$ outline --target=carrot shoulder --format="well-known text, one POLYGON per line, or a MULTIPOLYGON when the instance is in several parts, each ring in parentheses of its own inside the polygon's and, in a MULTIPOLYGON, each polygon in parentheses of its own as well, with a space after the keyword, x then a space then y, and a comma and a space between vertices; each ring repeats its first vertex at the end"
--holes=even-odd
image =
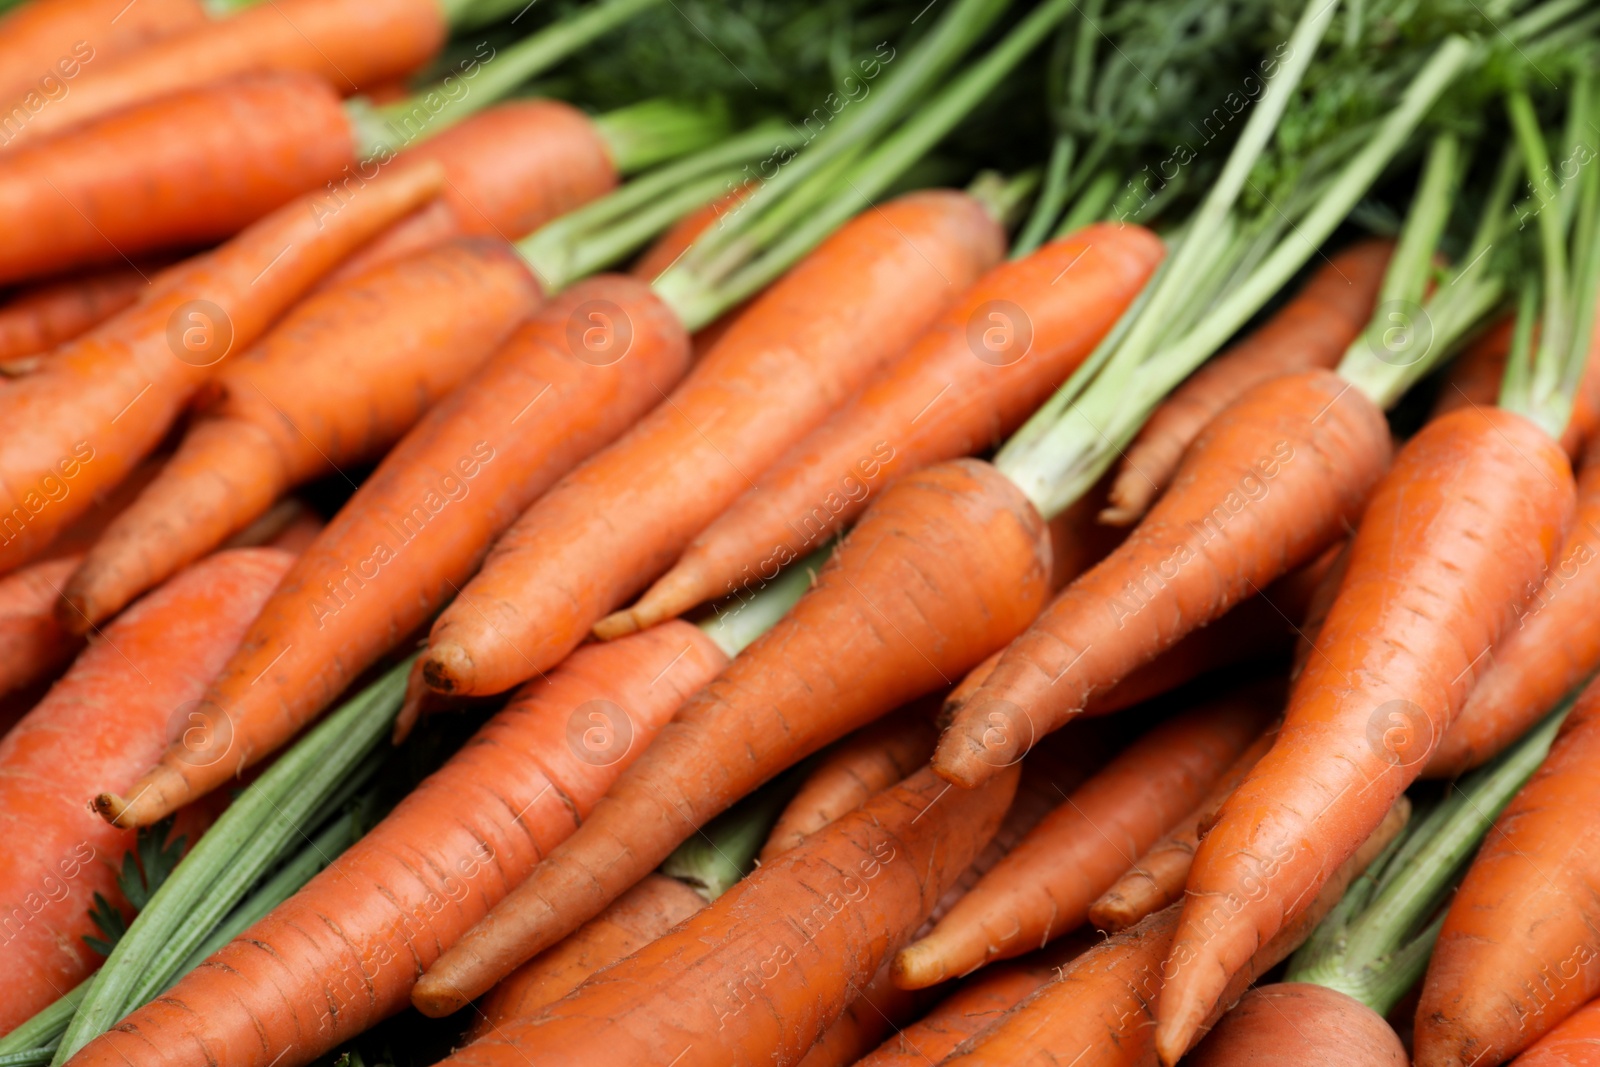
POLYGON ((315 195, 294 200, 216 250, 169 269, 160 290, 61 350, 37 372, 0 389, 0 485, 0 574, 41 552, 55 534, 88 508, 97 493, 119 482, 160 440, 186 400, 234 346, 247 347, 314 282, 355 247, 436 192, 443 177, 437 168, 416 168, 406 173, 379 177, 339 209, 319 212, 315 195))
POLYGON ((423 662, 427 684, 440 691, 467 694, 497 693, 558 661, 587 635, 595 622, 667 567, 689 541, 793 443, 820 422, 875 370, 906 350, 919 333, 1001 254, 1000 228, 974 198, 947 190, 905 195, 849 222, 754 302, 671 395, 615 445, 596 455, 537 502, 497 543, 482 571, 434 624, 423 662))
POLYGON ((106 797, 106 813, 127 823, 145 825, 267 755, 322 710, 368 666, 418 627, 465 583, 493 539, 545 488, 636 419, 683 372, 689 344, 680 324, 644 284, 624 276, 602 276, 576 284, 538 310, 476 374, 432 409, 390 453, 311 546, 262 612, 236 655, 206 695, 228 715, 234 731, 225 757, 199 768, 172 750, 140 779, 133 807, 106 797), (631 342, 623 355, 596 354, 581 343, 587 309, 598 308, 629 327, 631 342))
POLYGON ((1269 1063, 1313 1062, 1324 1067, 1410 1067, 1406 1049, 1387 1022, 1371 1008, 1335 989, 1311 983, 1279 983, 1250 990, 1183 1062, 1198 1067, 1263 1067, 1269 1063))

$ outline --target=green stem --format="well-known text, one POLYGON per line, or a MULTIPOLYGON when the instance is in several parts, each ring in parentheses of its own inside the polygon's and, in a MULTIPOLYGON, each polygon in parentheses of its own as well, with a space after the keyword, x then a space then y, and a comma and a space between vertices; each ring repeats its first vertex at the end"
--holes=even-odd
POLYGON ((1072 135, 1064 134, 1057 137, 1048 162, 1042 188, 1026 223, 1012 244, 1011 257, 1015 259, 1024 257, 1039 247, 1048 238, 1057 219, 1065 208, 1068 194, 1068 184, 1076 143, 1072 135))
POLYGON ((731 660, 782 618, 813 584, 817 574, 832 552, 835 545, 830 544, 784 569, 769 582, 735 594, 713 606, 714 614, 698 625, 731 660))
POLYGON ((618 173, 631 174, 723 142, 731 132, 726 108, 719 101, 708 105, 659 99, 645 101, 604 114, 593 120, 618 173))
MULTIPOLYGON (((208 17, 217 18, 224 18, 258 4, 262 0, 204 0, 202 5, 208 17)), ((0 5, 0 12, 16 5, 19 0, 8 0, 0 5)))
POLYGON ((48 1063, 79 1004, 86 998, 95 978, 91 975, 71 990, 0 1039, 0 1057, 24 1054, 31 1057, 44 1050, 49 1049, 42 1060, 28 1058, 25 1063, 48 1063))
POLYGON ((1055 237, 1062 237, 1104 217, 1115 193, 1118 180, 1115 174, 1108 170, 1099 173, 1088 184, 1061 220, 1055 233, 1055 237))
POLYGON ((806 760, 773 779, 703 826, 696 835, 685 840, 660 866, 661 873, 683 882, 696 890, 708 901, 716 901, 754 868, 755 860, 777 819, 811 770, 814 761, 806 760))
POLYGON ((1009 178, 997 171, 987 170, 979 173, 968 185, 966 192, 980 203, 991 217, 1003 227, 1010 229, 1039 186, 1041 178, 1040 168, 1033 167, 1009 178))
POLYGON ((1517 411, 1527 410, 1531 405, 1532 374, 1531 370, 1533 342, 1538 316, 1539 288, 1537 280, 1529 278, 1519 289, 1517 312, 1498 399, 1498 406, 1517 411))
MULTIPOLYGON (((1507 104, 1512 126, 1539 209, 1537 221, 1543 269, 1543 308, 1539 343, 1532 370, 1532 399, 1534 404, 1558 389, 1570 329, 1569 298, 1569 264, 1565 229, 1562 224, 1559 192, 1556 188, 1544 136, 1527 92, 1518 90, 1509 94, 1507 104)), ((1565 423, 1564 411, 1556 434, 1565 423)))

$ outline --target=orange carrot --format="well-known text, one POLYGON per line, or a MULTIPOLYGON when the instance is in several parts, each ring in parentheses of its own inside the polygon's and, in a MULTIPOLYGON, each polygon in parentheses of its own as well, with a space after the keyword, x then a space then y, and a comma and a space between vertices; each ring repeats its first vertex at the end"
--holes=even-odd
POLYGON ((292 201, 216 250, 169 269, 160 290, 60 351, 36 373, 0 388, 0 485, 0 574, 35 557, 57 532, 86 510, 97 492, 120 481, 158 443, 183 404, 233 347, 250 345, 331 266, 394 219, 435 194, 444 175, 431 166, 377 179, 334 214, 318 215, 313 197, 292 201))
POLYGON ((84 798, 108 782, 124 788, 176 733, 188 730, 189 716, 210 677, 224 665, 250 620, 291 563, 290 555, 268 548, 223 553, 193 567, 125 613, 23 720, 0 741, 0 825, 9 857, 0 872, 0 914, 6 917, 0 936, 7 964, 0 976, 0 1032, 10 1030, 78 983, 100 962, 79 938, 96 933, 88 912, 95 892, 120 901, 115 891, 116 869, 135 835, 107 825, 84 806, 84 798))
POLYGON ((1196 852, 1173 954, 1187 962, 1162 989, 1157 1042, 1164 1063, 1172 1064, 1186 1050, 1256 946, 1272 938, 1316 894, 1326 876, 1358 847, 1417 773, 1467 698, 1474 672, 1550 560, 1573 513, 1574 491, 1568 460, 1556 442, 1533 421, 1499 408, 1457 411, 1429 424, 1406 445, 1374 493, 1355 535, 1345 578, 1305 670, 1296 682, 1276 744, 1232 795, 1196 852), (1241 902, 1219 914, 1217 901, 1241 902))
POLYGON ((813 549, 863 510, 871 497, 896 477, 934 462, 990 449, 1010 433, 1084 360, 1144 285, 1164 253, 1161 241, 1142 227, 1098 223, 990 270, 938 318, 907 352, 884 369, 849 402, 794 446, 728 509, 690 543, 677 563, 630 609, 606 619, 595 632, 606 638, 672 617, 707 600, 727 594, 813 549))
POLYGON ((1105 521, 1121 525, 1135 523, 1172 482, 1187 449, 1215 417, 1253 387, 1272 378, 1317 368, 1332 369, 1369 321, 1394 247, 1393 241, 1374 239, 1355 243, 1326 261, 1287 304, 1257 329, 1197 370, 1156 409, 1123 457, 1110 494, 1111 505, 1104 514, 1105 521))
POLYGON ((1075 791, 955 905, 932 932, 895 956, 895 982, 903 988, 923 988, 966 974, 987 963, 1020 955, 1077 928, 1087 917, 1089 907, 1138 856, 1203 799, 1216 780, 1250 744, 1278 703, 1273 687, 1257 688, 1204 704, 1150 731, 1075 791))
POLYGON ((0 358, 6 365, 0 373, 12 374, 18 358, 45 352, 68 340, 78 337, 93 326, 136 302, 146 290, 148 280, 137 268, 123 266, 36 285, 21 291, 0 308, 0 358))
POLYGON ((1568 716, 1544 763, 1500 815, 1451 902, 1429 964, 1415 1025, 1416 1062, 1421 1067, 1504 1062, 1534 1042, 1600 992, 1600 937, 1594 891, 1600 872, 1590 811, 1600 796, 1600 779, 1594 772, 1600 753, 1600 688, 1591 683, 1568 716))
POLYGON ((1182 897, 1195 850, 1202 835, 1212 824, 1221 805, 1271 746, 1276 736, 1276 728, 1269 728, 1236 758, 1234 762, 1214 784, 1205 799, 1155 844, 1149 847, 1125 873, 1090 906, 1087 918, 1099 929, 1115 932, 1124 930, 1182 897))
POLYGON ((464 1048, 445 1061, 450 1067, 486 1067, 513 1062, 534 1064, 687 1062, 702 1065, 796 1061, 844 1008, 851 990, 863 988, 897 939, 906 936, 998 826, 1017 780, 1015 768, 955 804, 941 802, 946 786, 925 768, 771 864, 764 865, 710 907, 536 1015, 464 1048))
POLYGON ((1600 1001, 1592 1001, 1545 1035, 1513 1062, 1515 1067, 1600 1067, 1600 1001))
POLYGON ((1506 316, 1488 328, 1459 355, 1450 362, 1444 372, 1431 415, 1434 419, 1461 408, 1496 406, 1515 327, 1515 316, 1506 316))
POLYGON ((377 826, 294 896, 112 1031, 85 1046, 69 1061, 77 1067, 111 1064, 126 1067, 223 1058, 237 1067, 299 1067, 405 1007, 415 976, 577 826, 629 760, 636 758, 683 700, 727 663, 717 644, 696 628, 680 622, 618 643, 582 649, 544 679, 529 684, 441 769, 425 781, 377 826))
MULTIPOLYGON (((301 72, 312 75, 343 96, 412 71, 433 56, 447 35, 443 6, 436 0, 272 0, 220 19, 207 21, 106 63, 86 65, 72 81, 68 93, 31 112, 27 122, 11 133, 9 144, 36 141, 140 103, 183 90, 199 89, 235 76, 271 71, 301 72)), ((283 112, 276 119, 284 123, 290 116, 283 112)))
POLYGON ((929 994, 903 990, 893 985, 890 965, 886 962, 859 991, 851 990, 853 998, 833 1022, 826 1027, 807 1051, 796 1063, 796 1067, 849 1067, 875 1048, 889 1032, 915 1017, 920 1002, 929 999, 929 994))
POLYGON ((118 611, 123 605, 261 516, 292 486, 377 458, 436 401, 456 386, 494 352, 540 301, 539 289, 520 258, 503 242, 478 239, 447 244, 309 297, 250 350, 227 364, 211 387, 219 394, 154 482, 110 525, 64 589, 61 621, 80 632, 118 611))
POLYGON ((485 990, 514 966, 568 934, 645 875, 697 827, 775 773, 900 704, 948 683, 1023 628, 1047 595, 1048 545, 1039 516, 1012 483, 986 464, 966 459, 933 467, 904 478, 875 504, 820 572, 814 589, 684 708, 650 751, 626 773, 577 834, 433 967, 419 984, 413 999, 428 1014, 446 1014, 485 990))
POLYGON ((874 371, 896 357, 1002 253, 1002 232, 992 216, 971 196, 948 191, 924 191, 907 195, 854 218, 757 299, 674 393, 618 443, 590 460, 544 497, 496 544, 482 571, 435 623, 423 661, 426 682, 438 691, 473 694, 499 692, 558 661, 582 640, 596 622, 672 562, 688 542, 791 445, 818 424, 874 371))
POLYGON ((26 95, 32 93, 42 102, 71 91, 71 83, 88 64, 104 65, 153 42, 207 23, 207 10, 202 0, 145 0, 130 6, 126 0, 31 0, 0 17, 0 101, 7 111, 19 103, 26 109, 33 103, 26 95))
POLYGON ((856 808, 872 796, 907 777, 930 757, 936 736, 929 708, 917 701, 908 708, 868 726, 841 742, 810 774, 779 817, 758 859, 765 863, 800 844, 809 836, 856 808))
POLYGON ((969 786, 1022 753, 1031 742, 1080 713, 1094 693, 1107 688, 1284 573, 1316 559, 1358 517, 1388 458, 1391 438, 1382 412, 1360 391, 1330 371, 1316 370, 1257 384, 1211 424, 1189 450, 1172 486, 1128 539, 1062 593, 1023 636, 1006 650, 992 674, 956 713, 937 750, 933 766, 950 781, 969 786))
POLYGON ((592 451, 619 435, 683 373, 689 342, 680 324, 643 283, 624 276, 603 276, 579 283, 542 306, 474 376, 434 407, 388 455, 309 549, 264 609, 236 655, 206 695, 233 724, 229 750, 202 768, 174 749, 140 778, 130 809, 107 797, 103 811, 127 824, 146 825, 261 759, 321 711, 366 668, 422 624, 471 575, 490 543, 538 495, 592 451), (604 306, 631 330, 631 345, 621 359, 599 359, 581 341, 584 308, 604 306))
POLYGON ((53 609, 62 586, 81 561, 81 556, 70 555, 27 566, 0 579, 0 695, 6 695, 57 673, 83 646, 82 638, 58 624, 53 609))
POLYGON ((1410 1067, 1406 1049, 1388 1023, 1370 1007, 1337 990, 1311 983, 1280 983, 1250 990, 1183 1062, 1194 1067, 1272 1067, 1276 1065, 1315 1063, 1322 1067, 1410 1067))
POLYGON ((1578 473, 1577 508, 1574 523, 1550 567, 1519 610, 1516 624, 1503 634, 1490 655, 1488 668, 1474 686, 1466 701, 1422 771, 1426 777, 1454 777, 1486 761, 1513 742, 1600 666, 1600 622, 1592 608, 1600 589, 1600 441, 1591 443, 1578 473))

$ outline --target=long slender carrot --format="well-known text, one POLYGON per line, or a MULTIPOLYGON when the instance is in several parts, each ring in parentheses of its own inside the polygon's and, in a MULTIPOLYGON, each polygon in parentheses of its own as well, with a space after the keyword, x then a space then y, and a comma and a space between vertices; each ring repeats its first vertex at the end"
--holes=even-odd
POLYGON ((1194 852, 1202 835, 1209 828, 1222 804, 1273 743, 1277 732, 1270 728, 1244 750, 1213 785, 1211 791, 1194 810, 1139 856, 1136 862, 1089 907, 1088 918, 1097 928, 1115 933, 1127 928, 1182 897, 1194 852))
POLYGON ((93 326, 136 302, 147 288, 147 278, 136 267, 116 267, 28 287, 0 306, 0 357, 7 365, 0 373, 12 373, 10 369, 18 358, 44 352, 81 335, 93 326))
POLYGON ((9 1030, 77 984, 98 962, 79 937, 96 932, 88 914, 94 892, 115 899, 116 867, 134 835, 106 825, 83 806, 84 797, 108 781, 125 787, 174 734, 205 728, 190 717, 209 678, 227 661, 248 623, 293 560, 289 555, 269 548, 223 553, 190 569, 119 618, 38 705, 0 741, 0 824, 7 842, 8 861, 0 871, 0 941, 8 963, 0 977, 0 1032, 9 1030))
POLYGON ((946 309, 906 353, 883 369, 848 403, 791 448, 729 508, 690 543, 676 563, 632 608, 606 619, 596 630, 603 638, 646 626, 733 591, 808 551, 858 516, 871 498, 896 477, 932 463, 989 449, 1015 429, 1086 357, 1137 294, 1163 256, 1163 244, 1151 232, 1133 225, 1095 224, 1056 241, 1027 256, 995 266, 946 309))
POLYGON ((604 276, 579 283, 542 306, 471 379, 434 407, 390 453, 328 526, 263 610, 235 657, 206 695, 232 723, 230 747, 205 767, 173 750, 143 776, 126 804, 118 797, 103 798, 106 815, 141 826, 220 784, 285 741, 347 687, 361 671, 423 623, 472 573, 492 540, 527 504, 592 451, 619 435, 682 374, 688 359, 688 339, 676 319, 642 282, 623 276, 604 276), (625 354, 584 347, 582 330, 597 307, 631 331, 625 354))
POLYGON ((1249 335, 1206 363, 1157 408, 1124 455, 1110 493, 1111 504, 1105 514, 1107 521, 1127 525, 1139 519, 1174 479, 1186 451, 1210 421, 1251 388, 1271 378, 1318 368, 1332 369, 1367 324, 1394 248, 1393 241, 1374 239, 1355 243, 1326 260, 1288 303, 1249 335))
POLYGON ((1347 573, 1306 668, 1297 681, 1277 742, 1230 798, 1196 852, 1173 954, 1190 961, 1163 987, 1157 1041, 1165 1064, 1178 1060, 1256 945, 1270 939, 1381 820, 1388 807, 1422 769, 1423 763, 1466 699, 1475 667, 1510 623, 1528 588, 1544 572, 1572 515, 1574 490, 1567 458, 1554 439, 1534 421, 1501 408, 1453 412, 1429 424, 1407 444, 1373 495, 1352 543, 1347 573), (1218 915, 1216 901, 1238 898, 1242 906, 1218 915))
POLYGON ((1593 1002, 1571 1015, 1513 1061, 1514 1067, 1597 1067, 1600 1063, 1600 1001, 1593 1002))
POLYGON ((296 307, 249 351, 227 364, 211 387, 218 394, 158 477, 108 528, 63 590, 62 622, 82 632, 262 515, 293 485, 374 459, 412 427, 428 407, 470 375, 539 304, 540 290, 520 258, 503 242, 478 239, 447 244, 313 295, 296 307))
POLYGON ((728 657, 698 628, 678 622, 620 643, 584 648, 542 680, 531 682, 455 756, 407 797, 388 817, 294 896, 114 1030, 89 1043, 69 1061, 77 1067, 222 1062, 252 1067, 305 1064, 404 1007, 416 975, 578 826, 624 766, 640 754, 685 698, 724 667, 728 657))
POLYGON ((1421 1067, 1504 1062, 1526 1048, 1600 992, 1600 940, 1593 889, 1600 877, 1592 821, 1586 816, 1600 795, 1594 768, 1600 753, 1600 687, 1590 684, 1568 716, 1544 763, 1499 817, 1451 902, 1424 980, 1415 1026, 1416 1063, 1421 1067))
POLYGON ((321 275, 359 244, 436 192, 444 176, 437 167, 421 167, 375 180, 334 214, 319 217, 310 198, 292 201, 216 250, 169 269, 160 291, 65 348, 36 373, 0 388, 0 422, 8 427, 0 446, 0 572, 8 571, 40 552, 57 532, 86 510, 97 491, 117 483, 157 444, 182 405, 234 346, 248 346, 321 275))
POLYGON ((1422 774, 1428 777, 1454 777, 1488 760, 1515 740, 1600 666, 1600 623, 1590 609, 1600 588, 1600 443, 1591 443, 1578 472, 1577 508, 1572 527, 1549 569, 1520 609, 1516 623, 1499 639, 1490 655, 1489 666, 1478 679, 1461 710, 1431 754, 1422 774))
POLYGON ((925 469, 896 483, 863 518, 819 575, 817 585, 793 610, 682 710, 672 726, 617 785, 575 836, 424 976, 413 999, 427 1014, 446 1014, 489 987, 517 964, 570 932, 641 878, 699 825, 781 769, 900 704, 949 682, 1024 627, 1046 595, 1049 550, 1041 520, 1015 487, 986 464, 965 460, 925 469))
POLYGON ((163 38, 200 26, 209 20, 202 0, 144 0, 130 7, 125 0, 34 0, 0 17, 0 101, 8 110, 30 91, 43 100, 71 91, 71 82, 87 64, 105 64, 163 38))
POLYGON ((1272 379, 1251 389, 1212 423, 1186 454, 1173 486, 1126 541, 1060 595, 1022 638, 1010 646, 984 684, 956 712, 935 756, 934 767, 951 781, 967 786, 1022 753, 1031 742, 1081 712, 1095 692, 1111 686, 1189 633, 1285 572, 1316 559, 1357 517, 1388 459, 1391 438, 1382 413, 1366 396, 1330 371, 1316 370, 1272 379))
POLYGON ((1329 1067, 1410 1067, 1406 1049, 1388 1023, 1370 1008, 1346 994, 1316 983, 1276 983, 1250 990, 1183 1062, 1198 1067, 1264 1067, 1312 1062, 1329 1067))
POLYGON ((872 372, 897 356, 1002 253, 999 225, 974 198, 950 191, 924 191, 904 196, 854 218, 751 305, 671 396, 619 442, 590 460, 539 501, 499 540, 481 572, 434 624, 422 666, 427 683, 438 691, 473 694, 499 692, 560 660, 601 617, 666 567, 692 538, 791 445, 828 415, 872 372))
POLYGON ((1276 695, 1271 688, 1258 688, 1202 705, 1150 731, 1074 792, 956 904, 932 932, 895 956, 895 980, 902 988, 924 988, 967 973, 989 962, 1020 955, 1077 928, 1087 917, 1089 907, 1135 859, 1203 799, 1216 780, 1250 744, 1274 709, 1276 695))
POLYGON ((413 71, 433 56, 446 37, 445 6, 435 0, 273 0, 220 19, 210 20, 102 65, 89 63, 70 84, 70 91, 30 114, 28 121, 9 133, 12 145, 45 138, 139 103, 179 91, 200 89, 231 77, 268 71, 293 71, 313 75, 341 96, 413 71))
POLYGON ((798 1060, 878 967, 896 939, 905 936, 997 828, 1016 783, 1016 768, 954 805, 939 802, 945 785, 925 768, 771 864, 762 867, 709 908, 533 1017, 466 1047, 445 1061, 451 1067, 483 1067, 517 1061, 538 1064, 615 1062, 668 1063, 676 1056, 700 1065, 798 1060))
POLYGON ((930 710, 923 702, 914 702, 910 707, 870 725, 840 743, 807 778, 779 818, 759 857, 764 863, 801 844, 805 838, 832 823, 880 791, 900 781, 928 760, 937 736, 930 710))
POLYGON ((69 555, 27 566, 0 579, 0 696, 6 695, 53 675, 76 655, 83 643, 80 637, 57 623, 53 608, 62 586, 81 561, 81 556, 69 555))

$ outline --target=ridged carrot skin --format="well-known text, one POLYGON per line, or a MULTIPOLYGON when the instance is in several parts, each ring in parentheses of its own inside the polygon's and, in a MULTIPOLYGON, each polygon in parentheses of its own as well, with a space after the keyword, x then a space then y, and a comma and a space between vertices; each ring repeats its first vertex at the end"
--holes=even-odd
POLYGON ((913 930, 950 882, 996 830, 1017 781, 1015 767, 954 805, 940 801, 946 785, 925 768, 771 864, 764 865, 715 903, 672 932, 597 976, 543 1013, 466 1047, 445 1061, 451 1067, 495 1067, 513 1062, 538 1067, 603 1063, 670 1063, 674 1057, 699 1065, 797 1061, 877 970, 893 944, 913 930))
POLYGON ((1579 1010, 1544 1036, 1513 1062, 1513 1067, 1600 1067, 1600 1001, 1596 1001, 1579 1010))
POLYGON ((1548 570, 1521 608, 1515 623, 1497 642, 1485 670, 1424 768, 1424 777, 1449 778, 1482 764, 1512 743, 1600 666, 1600 619, 1592 608, 1600 594, 1600 443, 1591 443, 1578 473, 1576 514, 1570 531, 1548 570))
POLYGON ((292 201, 215 250, 168 269, 157 292, 62 349, 37 372, 0 388, 0 487, 0 574, 39 554, 56 533, 89 508, 96 494, 122 480, 158 443, 186 401, 228 353, 248 347, 328 269, 391 222, 435 194, 444 178, 441 169, 428 167, 378 178, 337 212, 319 216, 310 197, 292 201))
POLYGON ((82 559, 77 554, 32 564, 0 578, 0 696, 4 696, 52 675, 72 659, 83 644, 82 638, 59 624, 55 617, 54 606, 62 587, 82 559))
POLYGON ((143 0, 131 6, 124 0, 31 0, 0 16, 0 101, 7 111, 33 91, 43 101, 60 92, 63 81, 71 92, 71 81, 88 65, 104 65, 156 41, 207 23, 209 17, 201 0, 143 0))
POLYGON ((1319 370, 1273 379, 1253 388, 1213 421, 1188 452, 1172 486, 1125 542, 1058 596, 1026 633, 1009 647, 986 682, 955 714, 934 758, 935 770, 957 785, 969 786, 1026 750, 1027 745, 1082 712, 1095 692, 1104 690, 1280 576, 1315 559, 1355 521, 1389 459, 1390 435, 1384 416, 1362 393, 1331 372, 1319 370))
POLYGON ((484 694, 501 691, 558 661, 589 634, 592 625, 670 565, 687 543, 791 445, 817 425, 878 368, 901 355, 927 326, 1002 254, 1003 231, 977 200, 962 193, 935 190, 908 194, 854 218, 752 303, 670 397, 614 445, 591 459, 540 500, 497 543, 480 574, 434 624, 423 662, 426 682, 443 693, 484 694))
POLYGON ((727 663, 719 648, 698 629, 682 622, 619 643, 582 649, 546 678, 529 684, 441 769, 426 780, 378 825, 303 889, 161 996, 82 1049, 69 1061, 76 1067, 195 1067, 225 1063, 240 1067, 293 1067, 310 1062, 405 1006, 415 976, 576 827, 626 763, 637 756, 685 698, 727 663), (591 744, 592 708, 599 708, 611 731, 591 744))
POLYGON ((1161 240, 1143 227, 1105 223, 1087 226, 1026 256, 995 266, 953 303, 902 357, 888 365, 845 405, 794 446, 689 545, 675 565, 632 608, 605 621, 601 636, 646 626, 732 592, 808 552, 849 523, 896 477, 929 464, 990 449, 1004 439, 1084 360, 1141 289, 1165 253, 1161 240))
MULTIPOLYGON (((123 854, 134 842, 134 833, 109 827, 84 805, 85 797, 108 782, 124 788, 173 735, 193 728, 185 715, 233 650, 251 618, 292 562, 290 555, 270 548, 222 553, 190 569, 122 615, 0 743, 0 832, 6 842, 7 861, 0 869, 0 946, 7 964, 0 972, 0 1033, 9 1031, 78 983, 101 961, 80 939, 97 932, 88 914, 96 891, 120 902, 115 885, 123 854)), ((189 824, 190 843, 199 827, 189 824)))
POLYGON ((1406 1048, 1386 1021, 1371 1008, 1337 990, 1310 983, 1280 983, 1250 989, 1183 1062, 1194 1067, 1288 1067, 1293 1064, 1315 1063, 1322 1067, 1410 1067, 1406 1048))
POLYGON ((1165 1063, 1176 1061, 1256 946, 1272 937, 1372 830, 1413 779, 1464 703, 1486 656, 1559 546, 1574 511, 1574 490, 1569 464, 1560 446, 1529 420, 1498 408, 1452 412, 1428 425, 1406 444, 1373 495, 1352 542, 1346 575, 1305 670, 1297 680, 1275 745, 1229 799, 1195 855, 1173 956, 1190 960, 1163 989, 1157 1040, 1165 1063), (1219 917, 1216 902, 1227 899, 1242 903, 1219 917))
POLYGON ((1130 858, 1139 855, 1202 800, 1216 780, 1252 742, 1276 707, 1272 688, 1257 688, 1204 704, 1151 730, 1071 794, 957 903, 930 933, 895 956, 895 983, 907 989, 926 988, 995 961, 1022 955, 1074 930, 1086 920, 1090 906, 1126 869, 1130 858))
POLYGON ((1172 482, 1187 449, 1211 421, 1253 387, 1272 378, 1319 368, 1332 369, 1369 321, 1394 246, 1392 241, 1375 239, 1358 242, 1328 259, 1287 304, 1257 329, 1208 362, 1176 389, 1152 414, 1123 457, 1110 493, 1109 517, 1122 524, 1135 522, 1172 482))
POLYGON ((481 111, 463 122, 404 151, 395 161, 398 166, 433 160, 446 168, 451 181, 437 198, 353 255, 323 283, 328 286, 463 235, 513 240, 530 233, 544 223, 614 189, 619 177, 607 144, 593 120, 573 106, 550 100, 514 100, 481 111))
POLYGON ((158 477, 107 529, 63 591, 62 622, 82 632, 255 520, 291 487, 376 458, 412 427, 427 409, 476 370, 538 305, 542 294, 523 263, 504 242, 479 239, 447 244, 308 297, 247 352, 225 365, 211 386, 216 396, 158 477))
MULTIPOLYGON (((162 248, 199 246, 227 237, 298 196, 338 178, 354 161, 355 145, 349 122, 336 94, 314 77, 290 72, 253 75, 222 87, 194 89, 109 115, 56 138, 0 153, 0 212, 15 220, 0 248, 0 282, 15 282, 86 264, 124 262, 123 257, 162 248)), ((324 191, 322 212, 330 216, 339 210, 340 199, 324 191)))
POLYGON ((635 421, 683 372, 688 362, 688 337, 672 314, 641 281, 610 274, 580 282, 543 305, 475 375, 429 411, 362 485, 282 584, 206 697, 229 715, 234 737, 226 758, 197 769, 171 753, 139 780, 136 805, 125 809, 110 798, 107 813, 139 826, 153 822, 175 806, 226 782, 240 769, 264 757, 322 710, 369 665, 417 628, 465 583, 492 541, 540 492, 635 421), (605 302, 631 322, 632 345, 621 358, 583 347, 580 312, 591 302, 605 302))
POLYGON ((22 290, 0 307, 0 361, 10 362, 22 357, 46 352, 59 344, 77 337, 112 315, 135 303, 147 289, 147 279, 137 268, 122 266, 36 285, 22 290))
POLYGON ((413 998, 427 1014, 446 1014, 485 990, 515 966, 576 928, 655 867, 696 828, 777 772, 887 711, 951 681, 1022 629, 1044 601, 1049 564, 1044 524, 1014 484, 985 463, 963 459, 923 470, 898 482, 868 512, 818 575, 817 585, 683 710, 646 755, 628 771, 576 835, 426 975, 413 998))
POLYGON ((1498 818, 1452 900, 1424 981, 1414 1031, 1418 1067, 1453 1067, 1474 1063, 1500 1064, 1526 1048, 1600 993, 1600 909, 1600 837, 1590 816, 1600 798, 1600 689, 1591 683, 1567 719, 1543 764, 1498 818))
POLYGON ((807 1051, 796 1063, 796 1067, 850 1067, 875 1048, 889 1033, 917 1016, 919 1002, 930 1000, 933 994, 898 989, 891 980, 889 964, 885 963, 860 990, 849 990, 853 997, 844 1009, 822 1032, 807 1051))
POLYGON ((291 71, 314 75, 342 96, 414 71, 434 55, 447 37, 443 7, 437 0, 271 0, 158 41, 105 65, 90 64, 70 84, 70 92, 34 113, 11 142, 17 145, 33 142, 140 103, 183 90, 198 89, 236 76, 269 71, 291 71))

